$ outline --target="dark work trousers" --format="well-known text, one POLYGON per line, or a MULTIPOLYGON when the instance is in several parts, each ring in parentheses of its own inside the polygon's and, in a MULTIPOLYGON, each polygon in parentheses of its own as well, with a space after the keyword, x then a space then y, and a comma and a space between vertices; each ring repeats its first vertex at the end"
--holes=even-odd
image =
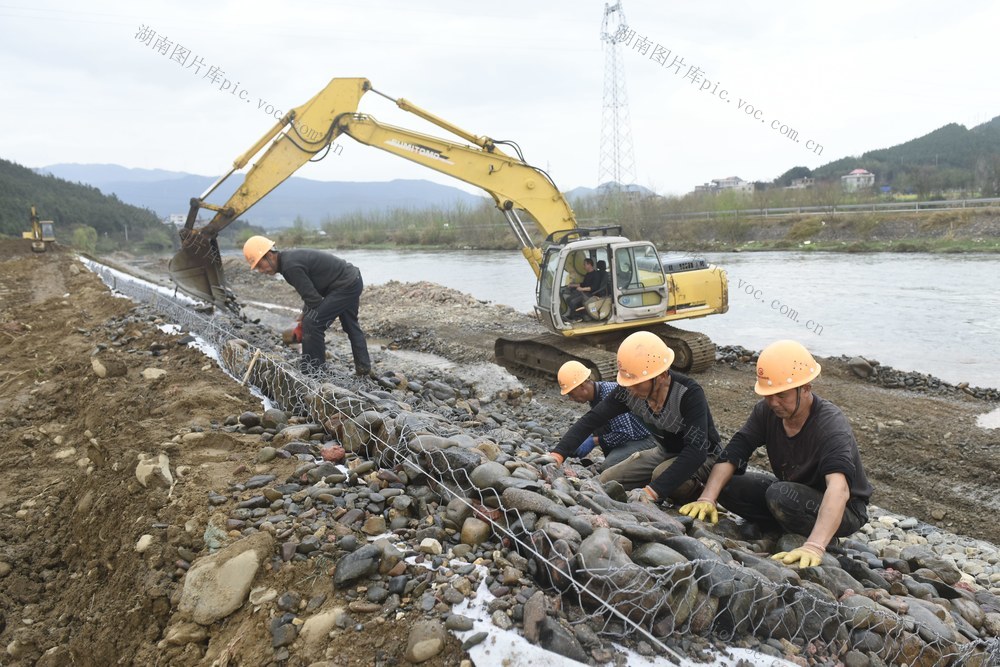
MULTIPOLYGON (((723 507, 766 530, 778 529, 808 537, 814 527, 823 497, 823 493, 809 486, 791 482, 779 482, 772 474, 748 472, 742 475, 734 475, 721 493, 718 500, 723 507)), ((843 537, 857 532, 868 520, 865 502, 852 497, 848 502, 840 525, 834 536, 843 537)))
POLYGON ((305 370, 312 370, 322 367, 325 362, 325 331, 338 318, 350 342, 356 370, 360 372, 367 372, 372 367, 364 333, 359 325, 359 302, 364 285, 360 276, 350 288, 332 293, 325 297, 319 307, 313 310, 306 310, 302 322, 302 353, 305 370))

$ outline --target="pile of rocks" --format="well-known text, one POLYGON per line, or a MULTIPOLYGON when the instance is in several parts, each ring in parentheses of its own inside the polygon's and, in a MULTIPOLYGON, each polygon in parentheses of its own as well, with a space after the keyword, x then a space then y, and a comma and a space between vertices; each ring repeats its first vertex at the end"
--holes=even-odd
MULTIPOLYGON (((841 355, 829 359, 846 365, 857 377, 886 388, 903 389, 925 393, 947 394, 964 393, 979 399, 989 401, 1000 401, 1000 389, 992 388, 972 387, 967 383, 951 384, 931 375, 912 371, 902 371, 861 356, 850 357, 841 355)), ((717 347, 716 361, 733 365, 739 363, 755 363, 759 353, 737 345, 717 347)))
MULTIPOLYGON (((469 635, 470 619, 453 612, 474 597, 481 584, 494 596, 487 609, 493 626, 519 629, 525 637, 567 657, 586 662, 621 662, 611 639, 650 654, 666 650, 692 656, 718 645, 742 646, 801 664, 934 664, 950 660, 983 665, 1000 656, 1000 567, 995 546, 947 536, 911 519, 875 511, 873 521, 851 539, 830 547, 821 567, 801 571, 776 564, 766 555, 799 546, 803 538, 793 535, 762 535, 728 518, 713 527, 650 505, 627 503, 620 487, 599 485, 587 469, 572 464, 556 471, 538 461, 554 442, 554 434, 541 423, 506 418, 502 401, 489 410, 460 381, 405 380, 389 373, 379 388, 318 385, 296 401, 306 407, 299 416, 277 410, 229 416, 221 429, 261 437, 260 464, 295 459, 294 472, 283 478, 246 471, 206 500, 214 510, 199 553, 183 553, 184 591, 164 643, 179 648, 200 636, 195 627, 223 618, 246 602, 269 609, 275 660, 321 658, 326 636, 366 626, 359 618, 393 619, 400 613, 425 614, 427 622, 412 626, 408 660, 442 650, 444 628, 469 635), (295 590, 250 591, 250 580, 233 576, 222 564, 237 562, 246 573, 248 561, 278 571, 292 563, 313 562, 348 602, 346 608, 322 597, 302 601, 295 590), (235 589, 229 597, 217 592, 222 585, 235 589)), ((289 390, 281 364, 263 362, 254 370, 262 388, 289 390)), ((482 639, 481 633, 463 637, 467 649, 482 639)))

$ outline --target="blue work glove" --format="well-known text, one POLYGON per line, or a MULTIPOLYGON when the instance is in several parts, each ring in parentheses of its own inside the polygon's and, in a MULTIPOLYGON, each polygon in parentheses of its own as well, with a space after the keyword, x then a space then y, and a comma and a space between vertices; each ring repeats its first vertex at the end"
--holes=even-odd
POLYGON ((583 442, 573 454, 574 457, 582 459, 593 450, 596 444, 593 434, 586 439, 583 442))

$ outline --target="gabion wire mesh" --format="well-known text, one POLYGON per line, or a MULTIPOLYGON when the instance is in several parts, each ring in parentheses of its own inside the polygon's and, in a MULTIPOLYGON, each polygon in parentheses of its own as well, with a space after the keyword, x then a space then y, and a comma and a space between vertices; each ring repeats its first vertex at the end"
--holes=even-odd
MULTIPOLYGON (((514 486, 503 489, 477 486, 470 473, 486 459, 458 442, 461 428, 437 412, 421 411, 420 399, 409 395, 405 405, 368 381, 332 370, 307 376, 300 372, 296 360, 273 344, 273 335, 225 314, 207 314, 186 299, 89 261, 88 266, 116 291, 156 310, 161 317, 202 338, 218 354, 219 364, 235 378, 254 387, 281 409, 313 419, 339 440, 344 449, 372 460, 376 468, 403 471, 411 482, 429 484, 443 503, 463 504, 471 515, 490 524, 494 535, 526 559, 535 582, 561 595, 571 625, 585 625, 600 635, 615 641, 644 640, 673 662, 712 646, 759 647, 765 643, 800 664, 841 665, 849 654, 862 654, 870 665, 1000 665, 1000 638, 986 636, 956 614, 941 618, 943 607, 873 589, 843 591, 840 595, 765 558, 741 552, 737 561, 725 550, 699 554, 668 566, 639 564, 660 544, 684 553, 687 537, 658 509, 613 501, 594 483, 573 484, 558 477, 539 491, 514 486), (562 527, 572 520, 571 505, 590 513, 591 534, 578 545, 562 527), (531 508, 550 504, 555 498, 566 512, 559 516, 541 516, 531 508), (611 529, 631 525, 627 536, 611 529), (634 521, 638 514, 642 527, 637 531, 634 521)), ((545 451, 520 451, 525 467, 545 451)))

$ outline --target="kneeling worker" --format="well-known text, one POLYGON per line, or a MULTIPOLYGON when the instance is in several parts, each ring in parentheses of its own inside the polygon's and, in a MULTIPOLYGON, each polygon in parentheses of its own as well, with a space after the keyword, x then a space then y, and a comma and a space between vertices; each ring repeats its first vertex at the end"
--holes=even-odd
POLYGON ((802 547, 772 556, 786 564, 799 563, 800 568, 820 565, 827 544, 834 538, 853 534, 867 522, 867 505, 873 491, 863 468, 857 444, 848 420, 837 406, 812 393, 811 382, 819 376, 821 367, 800 343, 782 339, 768 346, 758 357, 755 392, 764 397, 755 406, 745 424, 733 437, 714 466, 700 498, 679 509, 682 514, 717 523, 717 501, 730 511, 764 528, 776 528, 808 537, 802 547), (751 455, 763 443, 774 474, 745 472, 751 455))
POLYGON ((654 437, 659 446, 634 453, 618 464, 607 468, 600 475, 600 482, 618 481, 628 491, 630 499, 645 502, 657 502, 668 499, 682 503, 697 497, 718 453, 720 442, 703 389, 694 380, 669 369, 675 354, 654 332, 641 331, 632 334, 623 341, 617 353, 619 370, 617 380, 622 389, 612 393, 594 407, 568 430, 550 455, 559 465, 574 452, 584 438, 620 415, 629 413, 639 419, 654 437))
POLYGON ((360 269, 338 257, 323 251, 307 249, 274 250, 274 242, 262 236, 253 236, 244 243, 243 253, 251 269, 267 275, 281 274, 288 283, 294 287, 304 302, 301 319, 302 331, 302 352, 303 370, 308 372, 322 368, 326 361, 325 330, 338 318, 350 342, 356 374, 362 376, 371 375, 371 362, 364 333, 359 324, 359 307, 363 284, 360 269))
MULTIPOLYGON (((599 446, 604 455, 602 470, 617 464, 636 452, 651 448, 657 445, 650 433, 636 417, 630 413, 624 413, 612 419, 603 427, 599 428, 585 439, 571 456, 578 458, 584 458, 595 446, 599 446)), ((558 381, 562 395, 566 395, 575 402, 588 403, 592 409, 610 395, 622 390, 616 382, 600 382, 591 380, 591 370, 578 361, 573 360, 563 364, 558 373, 558 381)))

